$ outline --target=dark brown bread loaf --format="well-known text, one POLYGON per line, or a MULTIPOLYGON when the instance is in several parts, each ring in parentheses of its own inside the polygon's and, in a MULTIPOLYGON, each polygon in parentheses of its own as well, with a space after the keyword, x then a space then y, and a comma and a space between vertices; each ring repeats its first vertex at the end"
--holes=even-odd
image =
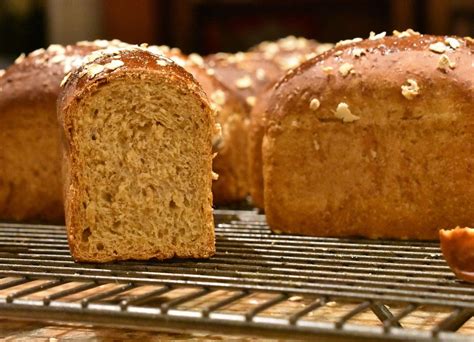
POLYGON ((388 37, 373 34, 369 39, 342 42, 334 49, 312 59, 289 73, 277 85, 269 102, 267 123, 263 144, 264 198, 268 224, 276 231, 299 233, 322 236, 363 236, 371 238, 394 238, 437 239, 439 227, 474 226, 474 213, 471 206, 474 201, 474 147, 472 140, 474 101, 473 39, 420 35, 410 30, 388 37))
POLYGON ((213 226, 211 185, 212 181, 212 139, 215 129, 213 113, 202 89, 190 74, 166 57, 150 52, 146 47, 130 46, 122 49, 113 48, 91 53, 87 62, 68 79, 58 101, 58 114, 64 136, 65 206, 68 237, 72 255, 78 261, 104 262, 114 260, 183 257, 203 258, 211 256, 215 251, 213 226))
POLYGON ((70 46, 52 45, 45 49, 39 49, 26 56, 22 54, 0 77, 0 160, 0 220, 37 221, 62 223, 64 219, 61 188, 60 145, 59 129, 56 117, 56 103, 61 81, 67 73, 79 66, 84 56, 93 51, 112 44, 118 45, 122 42, 94 41, 96 42, 82 42, 70 46))

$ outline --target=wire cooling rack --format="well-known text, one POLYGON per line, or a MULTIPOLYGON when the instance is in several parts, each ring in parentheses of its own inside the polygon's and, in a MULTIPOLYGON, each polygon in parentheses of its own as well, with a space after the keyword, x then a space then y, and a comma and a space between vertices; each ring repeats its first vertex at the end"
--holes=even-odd
POLYGON ((0 317, 9 318, 70 322, 165 331, 209 332, 223 334, 243 334, 313 339, 318 336, 355 339, 366 338, 385 340, 473 340, 474 333, 474 286, 456 280, 445 263, 436 243, 424 242, 322 238, 272 234, 266 225, 264 216, 251 211, 216 210, 217 254, 209 260, 182 260, 138 262, 122 262, 107 264, 76 264, 70 257, 64 227, 54 226, 0 223, 0 317))

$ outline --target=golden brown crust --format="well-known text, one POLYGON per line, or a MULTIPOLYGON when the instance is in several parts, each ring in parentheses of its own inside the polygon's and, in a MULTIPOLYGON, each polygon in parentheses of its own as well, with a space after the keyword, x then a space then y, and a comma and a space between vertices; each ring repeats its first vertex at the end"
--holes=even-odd
POLYGON ((447 230, 443 229, 439 231, 439 237, 443 256, 451 269, 458 278, 470 282, 474 282, 474 229, 470 228, 464 228, 456 227, 455 229, 447 230))
POLYGON ((429 36, 410 33, 398 36, 379 37, 357 42, 348 42, 312 59, 291 71, 277 84, 269 102, 267 123, 263 145, 265 209, 269 225, 275 230, 325 236, 354 236, 426 239, 437 239, 439 226, 468 225, 474 224, 474 216, 469 208, 474 198, 471 169, 473 162, 469 133, 472 122, 474 87, 472 58, 473 42, 462 38, 429 36))
MULTIPOLYGON (((88 53, 111 43, 106 41, 96 41, 67 46, 52 45, 45 49, 39 49, 26 56, 22 54, 0 77, 0 140, 4 142, 0 154, 0 162, 3 166, 0 170, 0 219, 24 221, 36 221, 62 223, 64 219, 61 190, 60 163, 60 140, 55 110, 61 81, 66 73, 77 67, 88 53)), ((115 40, 115 44, 121 43, 115 40)))
MULTIPOLYGON (((100 51, 88 57, 88 62, 82 66, 67 79, 58 98, 57 107, 58 117, 64 137, 64 189, 66 224, 68 231, 68 239, 72 255, 78 261, 91 261, 91 256, 85 254, 80 249, 78 241, 81 229, 80 224, 80 214, 82 202, 79 195, 77 178, 80 176, 76 173, 83 161, 77 160, 75 153, 76 148, 72 143, 72 137, 74 126, 74 108, 81 99, 92 93, 103 84, 125 77, 130 78, 145 78, 149 75, 155 75, 172 83, 195 98, 207 112, 206 120, 209 124, 209 136, 211 136, 214 122, 207 97, 201 87, 190 74, 165 56, 152 53, 144 47, 130 46, 124 48, 112 48, 100 51)), ((183 252, 178 255, 172 254, 165 254, 159 251, 152 255, 145 253, 139 254, 106 256, 94 259, 95 262, 106 262, 114 260, 132 259, 164 259, 174 257, 211 257, 215 252, 213 229, 207 233, 212 234, 208 244, 197 255, 193 252, 187 253, 183 252)), ((213 227, 212 204, 212 194, 209 190, 208 203, 202 206, 207 221, 206 228, 213 227)), ((209 147, 208 163, 211 164, 211 151, 209 147)), ((209 189, 212 181, 210 172, 208 178, 209 189)))
MULTIPOLYGON (((307 110, 307 98, 328 92, 342 91, 347 92, 356 86, 360 92, 368 91, 363 87, 364 80, 370 80, 373 84, 395 90, 398 95, 402 95, 399 91, 409 78, 414 78, 430 86, 438 80, 443 83, 453 81, 457 84, 462 84, 468 96, 472 90, 472 62, 467 56, 472 56, 472 49, 474 45, 472 41, 457 37, 422 35, 414 35, 402 38, 391 36, 373 40, 367 39, 359 42, 342 44, 304 63, 290 72, 277 83, 275 93, 269 106, 269 111, 274 118, 281 117, 288 113, 307 110), (455 63, 455 67, 442 71, 439 67, 443 55, 447 55, 455 63), (445 42, 447 38, 453 38, 462 45, 454 50, 445 42), (439 42, 446 47, 444 52, 435 52, 436 47, 429 47, 439 42), (301 92, 300 88, 308 91, 303 99, 293 95, 297 92, 301 92), (345 76, 345 67, 350 69, 345 76)), ((335 96, 337 100, 341 100, 344 96, 335 96)), ((427 96, 416 99, 420 101, 427 96)))

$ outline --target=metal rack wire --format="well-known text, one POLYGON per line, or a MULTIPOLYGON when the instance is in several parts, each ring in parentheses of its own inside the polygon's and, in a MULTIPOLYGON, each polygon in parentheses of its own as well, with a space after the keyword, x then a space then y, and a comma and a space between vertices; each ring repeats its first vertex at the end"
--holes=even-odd
POLYGON ((323 238, 272 234, 266 225, 264 217, 253 211, 216 210, 217 255, 209 260, 182 260, 139 262, 122 262, 107 264, 77 264, 70 258, 64 227, 0 223, 0 317, 48 320, 161 330, 198 331, 288 337, 313 338, 317 336, 396 340, 405 339, 428 340, 435 338, 458 340, 474 338, 474 286, 456 280, 442 258, 438 245, 430 242, 383 241, 323 238))

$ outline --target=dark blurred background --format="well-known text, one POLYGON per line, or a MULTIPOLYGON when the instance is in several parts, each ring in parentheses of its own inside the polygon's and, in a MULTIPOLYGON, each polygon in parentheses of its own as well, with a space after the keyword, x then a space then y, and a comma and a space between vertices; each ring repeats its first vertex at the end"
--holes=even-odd
POLYGON ((79 40, 108 39, 117 38, 130 43, 144 42, 177 46, 187 53, 194 52, 205 54, 220 51, 233 52, 246 49, 263 40, 273 40, 290 34, 330 42, 361 36, 366 37, 371 30, 377 32, 412 28, 423 33, 469 35, 474 34, 474 0, 0 0, 0 67, 9 63, 22 52, 28 52, 51 43, 68 44, 79 40))

